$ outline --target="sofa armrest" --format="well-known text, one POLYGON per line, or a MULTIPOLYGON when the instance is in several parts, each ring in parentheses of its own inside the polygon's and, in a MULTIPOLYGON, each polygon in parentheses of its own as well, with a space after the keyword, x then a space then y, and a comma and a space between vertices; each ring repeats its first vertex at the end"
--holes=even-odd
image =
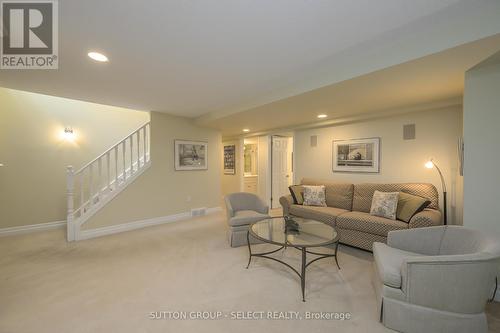
POLYGON ((409 228, 416 228, 436 226, 442 225, 441 212, 437 210, 433 209, 426 209, 414 215, 410 220, 409 224, 409 228))
POLYGON ((294 202, 292 197, 291 195, 288 195, 280 197, 279 201, 283 209, 283 215, 285 216, 289 215, 290 207, 294 202))
POLYGON ((404 260, 401 268, 402 284, 402 290, 405 294, 409 303, 432 308, 439 310, 467 314, 473 314, 483 312, 487 300, 490 296, 495 279, 497 269, 495 261, 488 258, 478 258, 475 254, 469 255, 428 256, 416 257, 409 257, 404 260))
POLYGON ((436 227, 418 228, 403 230, 389 231, 387 239, 387 245, 391 247, 410 252, 426 255, 438 255, 440 250, 441 242, 443 236, 446 228, 445 226, 434 226, 436 227))

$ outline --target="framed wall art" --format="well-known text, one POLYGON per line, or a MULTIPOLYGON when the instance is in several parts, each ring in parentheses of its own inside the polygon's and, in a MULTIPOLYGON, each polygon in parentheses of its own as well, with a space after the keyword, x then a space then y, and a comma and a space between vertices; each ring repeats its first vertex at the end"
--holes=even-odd
POLYGON ((334 140, 333 143, 332 162, 333 168, 333 172, 348 172, 371 173, 380 173, 380 138, 367 138, 365 139, 343 140, 334 140))
POLYGON ((235 145, 226 145, 223 152, 224 156, 224 162, 223 160, 224 166, 224 174, 230 175, 234 175, 236 172, 235 150, 235 145))
POLYGON ((178 140, 174 140, 175 148, 175 171, 198 170, 207 170, 208 168, 207 158, 208 154, 208 143, 203 141, 196 141, 178 140))

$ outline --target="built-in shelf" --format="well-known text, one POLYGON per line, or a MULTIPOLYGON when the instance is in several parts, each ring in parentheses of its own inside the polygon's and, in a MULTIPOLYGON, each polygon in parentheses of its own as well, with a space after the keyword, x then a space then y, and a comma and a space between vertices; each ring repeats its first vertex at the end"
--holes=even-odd
POLYGON ((244 192, 247 192, 257 194, 258 179, 258 175, 244 175, 244 182, 243 180, 244 188, 244 192))

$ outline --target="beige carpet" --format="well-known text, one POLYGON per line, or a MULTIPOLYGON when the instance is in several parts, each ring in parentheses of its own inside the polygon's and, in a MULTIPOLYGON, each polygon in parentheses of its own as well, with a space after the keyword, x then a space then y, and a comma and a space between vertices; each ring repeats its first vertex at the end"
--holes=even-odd
MULTIPOLYGON (((65 243, 63 230, 50 231, 0 239, 0 333, 48 332, 234 332, 388 332, 377 320, 375 299, 371 284, 371 253, 342 246, 339 261, 342 269, 338 271, 332 260, 326 259, 308 267, 305 304, 301 301, 299 280, 293 273, 279 264, 262 259, 254 259, 249 269, 245 269, 248 257, 247 248, 229 248, 226 241, 225 227, 222 215, 209 216, 71 244, 65 243), (303 317, 309 312, 350 313, 351 320, 233 320, 233 311, 242 314, 247 311, 258 317, 262 311, 266 317, 268 311, 293 312, 303 317), (183 311, 190 317, 194 311, 206 311, 213 315, 222 312, 219 320, 195 320, 149 319, 149 313, 183 311)), ((282 255, 292 264, 299 265, 298 250, 289 249, 282 255)))

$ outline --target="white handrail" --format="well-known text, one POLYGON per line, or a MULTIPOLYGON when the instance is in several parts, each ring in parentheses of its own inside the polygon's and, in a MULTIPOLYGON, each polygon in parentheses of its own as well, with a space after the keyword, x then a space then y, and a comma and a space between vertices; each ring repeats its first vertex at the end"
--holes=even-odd
POLYGON ((150 164, 150 138, 151 132, 149 121, 131 133, 75 172, 72 166, 67 166, 67 232, 69 241, 76 240, 81 225, 143 172, 150 164))
POLYGON ((144 128, 147 127, 149 128, 150 122, 148 122, 136 130, 134 131, 123 139, 118 142, 94 159, 86 164, 75 172, 74 175, 78 174, 101 158, 117 146, 124 142, 138 132, 144 128))

